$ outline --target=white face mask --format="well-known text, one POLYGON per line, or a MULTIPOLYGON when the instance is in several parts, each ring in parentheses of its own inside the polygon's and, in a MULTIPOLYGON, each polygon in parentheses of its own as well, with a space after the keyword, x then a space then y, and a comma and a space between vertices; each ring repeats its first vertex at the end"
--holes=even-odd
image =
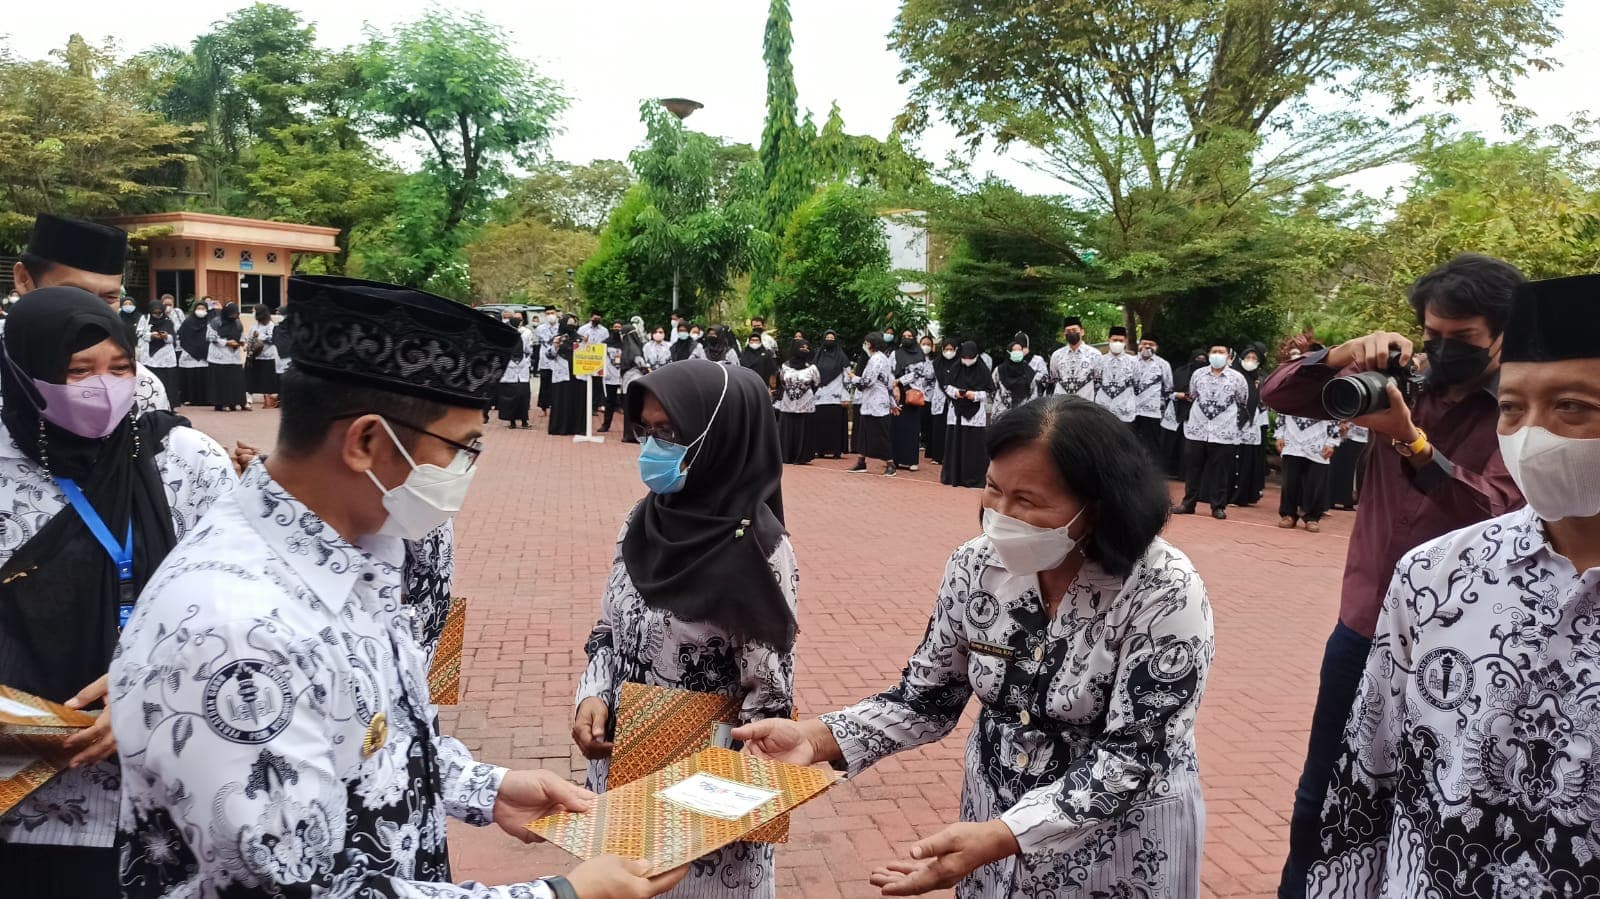
POLYGON ((132 304, 123 304, 121 307, 121 311, 124 313, 133 313, 137 308, 132 304))
POLYGON ((1125 349, 1125 343, 1122 341, 1111 341, 1109 344, 1109 351, 1114 355, 1121 355, 1125 349))
POLYGON ((975 358, 963 358, 961 361, 962 364, 966 366, 971 366, 977 363, 978 359, 974 357, 975 358))
POLYGON ((863 344, 862 347, 863 352, 869 355, 873 354, 873 349, 871 344, 863 344))
POLYGON ((470 453, 459 451, 449 467, 445 468, 430 464, 417 465, 398 439, 388 423, 383 421, 383 428, 412 469, 403 483, 393 489, 386 489, 370 469, 366 474, 383 494, 382 502, 389 515, 377 534, 411 540, 421 539, 453 517, 460 509, 476 471, 471 465, 470 453))
POLYGON ((557 317, 554 315, 548 315, 544 317, 545 324, 553 325, 557 323, 557 317))
POLYGON ((1241 362, 1242 369, 1247 372, 1255 372, 1259 367, 1259 361, 1252 359, 1246 359, 1241 362))
POLYGON ((1083 513, 1082 509, 1066 526, 1052 529, 1042 528, 986 508, 982 514, 983 531, 990 541, 998 561, 1009 573, 1027 575, 1053 569, 1060 565, 1077 546, 1079 542, 1068 535, 1069 530, 1083 513))
POLYGON ((1600 514, 1600 478, 1595 475, 1600 469, 1600 439, 1583 439, 1558 436, 1541 427, 1525 427, 1510 435, 1500 435, 1498 439, 1503 459, 1512 478, 1535 513, 1544 521, 1556 521, 1568 518, 1588 518, 1600 514))
POLYGON ((957 351, 953 349, 945 349, 942 354, 943 358, 948 359, 946 360, 953 359, 957 356, 957 351))
POLYGON ((1223 369, 1227 364, 1227 356, 1219 353, 1214 353, 1209 356, 1208 360, 1209 364, 1212 369, 1223 369))
POLYGON ((1154 354, 1154 349, 1146 347, 1140 349, 1139 354, 1140 358, 1143 359, 1148 360, 1152 358, 1154 354))

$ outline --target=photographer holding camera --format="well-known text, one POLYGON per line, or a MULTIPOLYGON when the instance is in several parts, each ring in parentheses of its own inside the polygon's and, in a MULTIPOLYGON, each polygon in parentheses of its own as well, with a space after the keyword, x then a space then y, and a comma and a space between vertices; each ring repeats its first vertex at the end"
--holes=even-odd
POLYGON ((1397 333, 1377 332, 1284 364, 1261 387, 1262 403, 1279 413, 1314 418, 1350 419, 1372 432, 1372 448, 1347 555, 1338 622, 1326 645, 1304 768, 1296 791, 1289 849, 1278 896, 1299 898, 1306 894, 1306 868, 1317 854, 1319 817, 1347 719, 1354 702, 1387 585, 1400 558, 1411 549, 1446 533, 1512 511, 1524 502, 1500 455, 1496 431, 1498 413, 1497 386, 1502 332, 1522 273, 1509 263, 1481 255, 1463 254, 1427 273, 1412 286, 1408 299, 1423 330, 1427 373, 1417 375, 1412 341, 1397 333))

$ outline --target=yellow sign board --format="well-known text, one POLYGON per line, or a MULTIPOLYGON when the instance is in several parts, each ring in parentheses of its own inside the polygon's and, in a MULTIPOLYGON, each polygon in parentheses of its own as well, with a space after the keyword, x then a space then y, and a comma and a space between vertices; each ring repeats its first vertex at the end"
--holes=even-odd
POLYGON ((604 369, 606 345, 597 343, 581 346, 574 349, 573 354, 573 376, 580 378, 586 378, 602 374, 604 369))

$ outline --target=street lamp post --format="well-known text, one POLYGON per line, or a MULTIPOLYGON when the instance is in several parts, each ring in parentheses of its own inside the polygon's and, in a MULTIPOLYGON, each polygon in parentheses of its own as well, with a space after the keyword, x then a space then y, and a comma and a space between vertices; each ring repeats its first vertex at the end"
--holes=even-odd
POLYGON ((570 307, 575 299, 575 269, 570 267, 566 269, 567 281, 567 289, 570 307))
MULTIPOLYGON (((698 110, 704 108, 704 104, 688 98, 674 97, 676 98, 662 98, 658 102, 681 122, 698 110)), ((672 311, 677 313, 680 309, 680 287, 681 272, 678 264, 675 260, 674 267, 672 289, 672 311)))

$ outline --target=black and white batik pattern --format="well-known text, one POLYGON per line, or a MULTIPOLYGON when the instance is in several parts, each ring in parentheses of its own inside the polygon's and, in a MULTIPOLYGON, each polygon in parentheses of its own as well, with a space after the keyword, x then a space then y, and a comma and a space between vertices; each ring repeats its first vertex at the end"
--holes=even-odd
POLYGON ((362 549, 347 542, 274 482, 258 460, 235 491, 177 546, 144 593, 111 667, 112 724, 121 748, 124 784, 119 830, 124 896, 550 897, 542 884, 451 886, 444 844, 446 814, 478 825, 489 823, 504 769, 475 762, 458 742, 438 736, 436 715, 428 704, 426 664, 403 599, 400 541, 376 536, 362 549))
POLYGON ((1322 859, 1310 869, 1309 895, 1320 897, 1491 897, 1509 899, 1600 896, 1600 704, 1596 687, 1600 664, 1600 568, 1580 573, 1547 542, 1542 523, 1526 508, 1444 536, 1402 558, 1385 600, 1367 667, 1323 808, 1322 859))
MULTIPOLYGON (((0 842, 104 848, 112 846, 116 831, 120 775, 115 757, 99 764, 65 771, 0 817, 0 842)), ((214 440, 194 429, 179 427, 171 431, 155 460, 172 514, 174 533, 181 540, 219 498, 233 492, 238 481, 228 454, 214 440)), ((0 425, 0 541, 0 566, 67 505, 64 496, 41 468, 26 457, 0 425)))
POLYGON ((453 521, 448 521, 420 540, 406 541, 403 568, 406 602, 415 620, 416 636, 430 665, 446 623, 452 602, 454 536, 453 521))
POLYGON ((898 685, 851 708, 822 716, 843 750, 845 769, 853 777, 890 754, 941 739, 956 727, 969 698, 976 693, 982 707, 966 750, 962 821, 1003 820, 1016 835, 1022 854, 977 869, 956 887, 961 899, 1101 897, 1198 897, 1204 811, 1195 749, 1194 722, 1214 649, 1211 613, 1205 588, 1188 558, 1158 537, 1125 581, 1087 561, 1053 618, 1046 620, 1036 576, 1014 576, 999 565, 985 536, 959 547, 951 557, 925 637, 898 685))
POLYGON ((1192 441, 1229 445, 1237 445, 1245 441, 1240 417, 1249 400, 1249 384, 1241 373, 1228 367, 1218 371, 1208 367, 1194 372, 1187 392, 1192 403, 1189 417, 1184 428, 1185 437, 1192 441))
POLYGON ((1123 421, 1131 423, 1137 416, 1140 364, 1138 357, 1125 352, 1120 354, 1110 353, 1104 356, 1100 368, 1095 400, 1123 421))
POLYGON ((1174 388, 1173 374, 1169 363, 1162 357, 1153 354, 1147 359, 1141 356, 1136 359, 1135 390, 1135 408, 1137 417, 1164 419, 1171 415, 1171 399, 1174 388))
POLYGON ((1103 357, 1099 350, 1087 343, 1081 343, 1076 347, 1064 346, 1056 350, 1052 355, 1049 367, 1050 376, 1056 383, 1056 394, 1074 395, 1087 400, 1095 400, 1097 382, 1103 357))
POLYGON ((1309 418, 1280 414, 1275 438, 1284 442, 1282 455, 1299 457, 1321 464, 1328 464, 1330 458, 1324 455, 1324 450, 1336 449, 1341 440, 1337 421, 1309 418))
POLYGON ((815 411, 816 401, 816 391, 820 384, 820 373, 815 365, 811 365, 798 369, 785 365, 779 369, 780 381, 774 406, 777 411, 787 413, 809 413, 815 411))
MULTIPOLYGON (((630 579, 620 553, 625 526, 617 541, 617 553, 602 601, 601 616, 585 647, 589 660, 577 692, 576 703, 598 696, 614 711, 621 684, 628 682, 723 695, 743 695, 741 723, 792 715, 794 656, 761 643, 738 640, 712 624, 682 621, 668 612, 647 606, 630 579)), ((694 862, 687 878, 666 895, 678 899, 721 897, 760 899, 775 896, 774 846, 767 844, 737 843, 694 862)), ((791 608, 796 609, 799 573, 792 547, 785 536, 769 559, 769 565, 791 608)), ((590 761, 588 786, 595 791, 605 790, 609 760, 590 761)))
POLYGON ((892 360, 886 353, 876 352, 871 355, 862 372, 854 381, 858 414, 874 417, 889 416, 895 407, 891 389, 895 381, 892 360))

